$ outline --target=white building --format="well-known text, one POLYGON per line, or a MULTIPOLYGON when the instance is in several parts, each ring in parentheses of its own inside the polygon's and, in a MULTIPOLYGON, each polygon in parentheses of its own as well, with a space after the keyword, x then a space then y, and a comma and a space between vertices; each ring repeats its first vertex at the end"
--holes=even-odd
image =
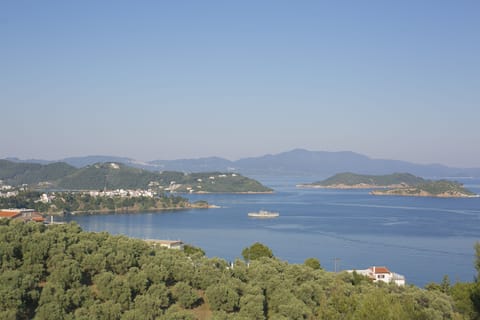
POLYGON ((165 247, 169 249, 179 249, 179 250, 184 248, 184 244, 182 241, 178 240, 165 240, 149 239, 144 240, 154 246, 156 246, 165 247))
POLYGON ((373 280, 373 282, 377 282, 381 281, 387 283, 394 283, 400 286, 404 286, 406 282, 404 276, 396 273, 391 272, 389 269, 383 266, 372 266, 367 269, 359 270, 347 270, 347 272, 351 273, 355 271, 357 274, 365 276, 373 280))
POLYGON ((44 193, 42 193, 38 201, 42 202, 43 203, 50 203, 51 201, 54 197, 52 196, 49 197, 48 194, 44 193))

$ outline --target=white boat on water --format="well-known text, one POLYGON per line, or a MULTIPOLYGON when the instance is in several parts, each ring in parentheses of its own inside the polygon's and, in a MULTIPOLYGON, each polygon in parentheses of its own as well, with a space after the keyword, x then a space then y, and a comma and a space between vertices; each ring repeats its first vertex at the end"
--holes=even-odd
POLYGON ((274 218, 279 216, 279 213, 277 212, 272 212, 264 210, 260 210, 259 212, 252 212, 248 213, 248 216, 254 218, 274 218))

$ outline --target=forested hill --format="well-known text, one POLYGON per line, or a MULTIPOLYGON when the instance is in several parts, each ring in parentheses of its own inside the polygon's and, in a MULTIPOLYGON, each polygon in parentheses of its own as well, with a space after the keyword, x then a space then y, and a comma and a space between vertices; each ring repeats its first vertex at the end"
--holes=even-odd
POLYGON ((378 187, 382 188, 387 187, 404 185, 405 186, 412 186, 427 182, 423 178, 407 173, 397 173, 386 175, 365 175, 347 172, 343 173, 339 173, 324 180, 307 184, 301 185, 305 187, 312 186, 310 187, 342 188, 340 187, 349 188, 347 187, 356 188, 373 188, 378 187))
MULTIPOLYGON (((255 249, 256 245, 249 247, 250 264, 238 259, 231 267, 225 260, 204 257, 202 249, 188 247, 183 251, 155 247, 142 240, 110 235, 104 232, 94 233, 83 232, 76 224, 46 226, 34 223, 26 223, 0 219, 0 293, 0 319, 34 319, 38 320, 89 319, 101 319, 218 320, 276 319, 280 320, 313 319, 375 319, 479 319, 475 306, 480 296, 480 285, 476 283, 458 283, 451 285, 447 278, 440 284, 429 284, 426 290, 411 286, 401 287, 379 283, 374 284, 366 278, 356 274, 325 272, 312 257, 303 264, 290 264, 255 249)), ((477 244, 477 266, 480 248, 477 244)))
POLYGON ((44 165, 35 163, 21 163, 4 160, 0 160, 0 178, 4 183, 16 186, 24 184, 37 184, 44 181, 55 181, 75 172, 77 169, 72 166, 62 162, 58 162, 44 165))
POLYGON ((57 187, 70 190, 101 189, 105 187, 108 189, 117 189, 121 188, 132 189, 146 189, 152 187, 158 187, 164 190, 179 192, 193 192, 197 193, 208 192, 231 192, 235 193, 250 192, 271 192, 272 190, 264 186, 257 181, 238 174, 213 172, 205 173, 192 173, 188 174, 180 172, 152 172, 115 163, 105 163, 103 164, 96 164, 79 169, 74 173, 59 180, 56 184, 57 187))
POLYGON ((48 165, 25 163, 17 163, 5 160, 0 160, 0 179, 4 183, 16 186, 24 184, 39 188, 52 188, 68 190, 85 190, 116 189, 140 189, 157 188, 168 191, 185 192, 228 192, 237 193, 260 192, 271 192, 272 190, 264 186, 257 181, 234 173, 207 172, 186 174, 181 172, 154 172, 132 167, 117 163, 98 163, 78 169, 64 163, 53 163, 48 165))

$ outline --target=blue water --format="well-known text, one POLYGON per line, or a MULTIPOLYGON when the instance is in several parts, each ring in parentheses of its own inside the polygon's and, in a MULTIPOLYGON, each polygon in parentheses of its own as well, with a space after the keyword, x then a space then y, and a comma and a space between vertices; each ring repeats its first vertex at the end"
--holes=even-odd
MULTIPOLYGON (((277 191, 273 194, 245 195, 219 194, 187 196, 193 201, 203 199, 222 207, 217 209, 148 213, 77 216, 68 217, 67 220, 75 220, 87 231, 107 231, 114 234, 122 234, 138 238, 179 239, 204 249, 209 257, 217 256, 229 260, 240 258, 242 249, 256 241, 264 243, 272 249, 276 257, 294 263, 301 263, 308 257, 317 257, 325 269, 334 271, 334 258, 340 259, 337 263, 337 269, 362 269, 374 265, 387 266, 393 271, 406 276, 407 282, 422 286, 431 281, 440 282, 445 274, 453 281, 471 281, 476 273, 474 266, 474 243, 480 240, 480 198, 460 199, 446 199, 411 197, 372 196, 365 190, 344 190, 296 189, 295 184, 306 180, 292 179, 259 179, 277 191), (265 220, 248 218, 247 213, 261 209, 281 212, 279 218, 265 220)), ((480 180, 464 180, 465 186, 480 194, 480 180)))

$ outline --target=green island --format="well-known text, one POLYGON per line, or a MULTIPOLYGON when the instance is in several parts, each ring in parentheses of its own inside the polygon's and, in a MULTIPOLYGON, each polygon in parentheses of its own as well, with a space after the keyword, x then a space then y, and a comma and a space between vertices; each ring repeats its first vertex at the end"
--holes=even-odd
POLYGON ((297 187, 304 188, 318 188, 341 189, 373 189, 370 194, 377 195, 421 196, 436 197, 475 197, 476 195, 461 184, 457 182, 445 180, 427 180, 408 173, 397 173, 386 175, 364 175, 346 172, 337 174, 327 179, 313 183, 296 185, 297 187))
POLYGON ((408 173, 397 173, 386 175, 364 175, 347 172, 343 173, 339 173, 324 180, 306 184, 299 185, 299 187, 309 188, 321 188, 344 189, 359 189, 363 188, 367 189, 374 188, 388 188, 402 185, 409 186, 424 182, 425 180, 419 177, 417 177, 408 173))
POLYGON ((477 197, 477 195, 469 190, 463 187, 463 185, 457 182, 446 180, 439 180, 435 181, 428 181, 412 186, 410 186, 385 190, 372 190, 370 194, 377 195, 388 195, 411 196, 438 197, 445 198, 460 198, 477 197))
MULTIPOLYGON (((143 240, 111 235, 105 232, 85 232, 75 223, 47 226, 37 223, 0 219, 0 294, 0 319, 22 319, 51 320, 75 319, 152 320, 185 320, 316 319, 376 319, 478 319, 480 310, 480 276, 473 282, 457 282, 452 285, 446 275, 441 283, 430 283, 423 289, 412 285, 400 286, 380 282, 374 283, 368 278, 355 273, 339 272, 326 272, 316 258, 307 258, 304 264, 291 264, 276 258, 269 247, 256 243, 242 251, 243 258, 230 263, 218 258, 208 258, 200 248, 185 246, 184 250, 169 249, 153 245, 143 240)), ((480 275, 480 244, 476 243, 476 268, 480 275)))
POLYGON ((54 163, 46 165, 27 163, 17 163, 5 160, 0 160, 0 180, 5 184, 15 186, 27 185, 31 188, 42 190, 56 189, 61 190, 90 190, 141 189, 145 190, 150 189, 161 191, 187 193, 270 193, 274 191, 255 180, 236 173, 209 172, 205 173, 188 173, 167 171, 163 172, 154 172, 132 167, 117 163, 99 163, 78 169, 64 163, 54 163))
POLYGON ((205 201, 198 201, 191 203, 186 198, 175 195, 162 194, 158 195, 147 192, 139 191, 132 191, 141 194, 137 196, 110 191, 102 192, 53 192, 45 193, 37 191, 27 191, 19 191, 15 196, 7 197, 0 197, 0 208, 6 209, 11 208, 30 208, 42 214, 55 215, 66 213, 78 214, 79 213, 100 213, 154 211, 187 209, 196 208, 210 208, 211 206, 205 201))

